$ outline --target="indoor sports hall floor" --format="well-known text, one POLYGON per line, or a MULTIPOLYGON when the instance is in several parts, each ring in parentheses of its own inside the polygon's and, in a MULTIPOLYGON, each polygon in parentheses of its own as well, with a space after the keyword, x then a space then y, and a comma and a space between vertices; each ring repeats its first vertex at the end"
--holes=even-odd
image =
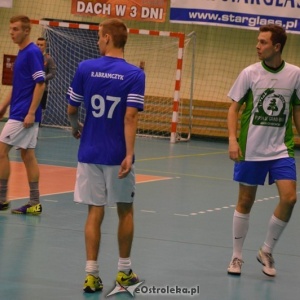
MULTIPOLYGON (((227 268, 231 255, 231 227, 238 186, 232 180, 232 162, 228 159, 226 142, 199 140, 171 145, 168 140, 137 138, 136 157, 137 188, 135 206, 135 236, 132 253, 133 268, 143 282, 140 292, 134 295, 134 299, 181 299, 222 300, 286 300, 299 299, 300 289, 300 203, 296 205, 293 216, 274 252, 278 275, 275 279, 267 277, 261 271, 261 266, 256 259, 256 253, 264 239, 268 220, 278 200, 275 186, 259 187, 257 200, 251 215, 251 224, 244 248, 244 263, 241 277, 227 276, 227 268), (165 294, 167 287, 183 291, 181 295, 165 294), (192 297, 185 293, 192 288, 198 293, 192 297), (162 291, 158 295, 153 293, 154 289, 162 291)), ((74 204, 72 195, 75 178, 76 156, 78 141, 72 138, 69 131, 41 127, 39 135, 37 154, 41 171, 41 188, 43 211, 41 216, 12 215, 8 212, 0 212, 0 300, 62 300, 133 299, 128 291, 107 296, 114 288, 118 257, 116 236, 117 222, 116 209, 112 207, 107 208, 103 228, 100 262, 101 275, 104 285, 104 292, 93 294, 82 294, 82 286, 85 275, 84 225, 87 211, 86 206, 74 204)), ((12 169, 9 198, 13 200, 10 206, 15 207, 27 202, 26 176, 17 151, 11 150, 12 169)), ((296 160, 300 161, 300 153, 297 149, 296 160)))

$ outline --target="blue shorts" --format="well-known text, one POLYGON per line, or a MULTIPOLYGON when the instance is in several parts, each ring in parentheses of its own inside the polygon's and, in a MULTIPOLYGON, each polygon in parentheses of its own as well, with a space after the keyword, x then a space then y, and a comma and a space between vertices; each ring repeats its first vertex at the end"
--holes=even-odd
POLYGON ((264 185, 267 174, 269 174, 269 185, 273 184, 277 180, 291 180, 296 181, 297 177, 296 172, 295 158, 288 157, 274 160, 266 161, 246 161, 236 162, 234 166, 234 172, 233 179, 238 182, 247 184, 252 185, 264 185))

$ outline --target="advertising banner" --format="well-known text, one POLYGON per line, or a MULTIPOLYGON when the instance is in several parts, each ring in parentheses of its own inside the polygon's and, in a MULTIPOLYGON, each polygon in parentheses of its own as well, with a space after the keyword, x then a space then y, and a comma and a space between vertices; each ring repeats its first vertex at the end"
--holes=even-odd
POLYGON ((171 0, 170 13, 170 22, 196 24, 213 25, 244 28, 251 29, 256 29, 262 25, 271 24, 276 24, 284 27, 287 32, 300 34, 300 0, 184 0, 171 0))
POLYGON ((104 17, 115 18, 113 17, 131 20, 142 21, 161 22, 165 22, 167 7, 168 0, 80 0, 72 0, 71 13, 77 15, 84 15, 104 17))

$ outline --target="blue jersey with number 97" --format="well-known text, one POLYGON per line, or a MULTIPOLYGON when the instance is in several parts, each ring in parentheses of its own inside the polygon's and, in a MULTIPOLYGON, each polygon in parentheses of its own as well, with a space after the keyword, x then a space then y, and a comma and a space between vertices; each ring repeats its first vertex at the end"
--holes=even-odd
POLYGON ((80 63, 68 92, 67 97, 70 105, 75 106, 79 106, 84 102, 86 113, 78 154, 78 162, 87 163, 109 165, 120 165, 126 155, 126 150, 124 128, 124 118, 127 107, 133 107, 142 112, 144 105, 145 79, 145 75, 143 71, 137 67, 126 62, 124 59, 106 56, 100 58, 87 60, 80 63))

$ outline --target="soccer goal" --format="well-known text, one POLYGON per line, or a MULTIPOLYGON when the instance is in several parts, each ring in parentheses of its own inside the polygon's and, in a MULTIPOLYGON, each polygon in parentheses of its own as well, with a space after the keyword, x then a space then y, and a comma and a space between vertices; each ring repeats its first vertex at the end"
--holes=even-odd
MULTIPOLYGON (((130 28, 128 40, 125 50, 125 60, 137 66, 143 66, 146 76, 145 111, 139 114, 138 134, 142 135, 169 138, 172 143, 189 140, 191 133, 192 88, 193 84, 192 78, 193 68, 191 49, 187 51, 189 45, 193 45, 190 41, 196 36, 192 34, 186 36, 182 33, 177 32, 157 31, 137 29, 130 28), (190 58, 185 57, 190 54, 190 58), (183 98, 180 93, 184 93, 183 98)), ((55 79, 50 82, 47 108, 43 120, 43 125, 68 128, 69 124, 66 113, 67 105, 66 94, 79 62, 85 59, 99 57, 99 52, 97 44, 98 36, 98 24, 91 24, 49 20, 33 20, 32 23, 37 26, 41 26, 42 34, 47 40, 48 51, 57 64, 57 74, 55 79)), ((81 109, 80 116, 84 120, 84 109, 81 109)))

